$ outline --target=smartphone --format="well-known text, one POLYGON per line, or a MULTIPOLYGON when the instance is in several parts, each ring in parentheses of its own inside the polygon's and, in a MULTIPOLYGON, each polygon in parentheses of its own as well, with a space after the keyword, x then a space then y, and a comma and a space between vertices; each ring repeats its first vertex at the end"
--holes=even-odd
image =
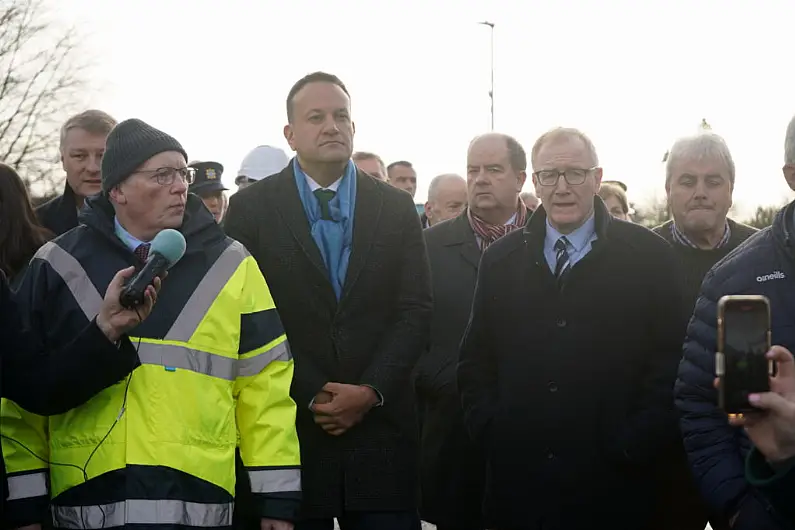
POLYGON ((716 362, 716 374, 719 380, 719 406, 729 415, 740 415, 755 410, 748 401, 749 394, 767 392, 770 388, 769 378, 775 374, 776 367, 774 362, 766 358, 766 353, 771 349, 771 325, 770 304, 767 297, 759 295, 736 295, 723 297, 719 300, 717 321, 718 327, 716 362))

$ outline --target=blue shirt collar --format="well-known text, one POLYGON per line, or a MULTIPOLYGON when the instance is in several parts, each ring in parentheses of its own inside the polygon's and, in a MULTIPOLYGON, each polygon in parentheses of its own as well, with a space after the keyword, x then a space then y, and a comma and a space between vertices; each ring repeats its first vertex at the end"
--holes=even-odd
POLYGON ((546 233, 545 240, 547 246, 553 246, 561 237, 565 236, 569 243, 577 252, 581 252, 590 241, 595 232, 595 218, 593 213, 587 221, 578 228, 569 234, 562 234, 551 225, 548 218, 546 220, 546 233))
POLYGON ((129 248, 134 252, 137 247, 145 243, 131 235, 120 223, 117 217, 114 216, 114 221, 115 233, 118 238, 129 248))

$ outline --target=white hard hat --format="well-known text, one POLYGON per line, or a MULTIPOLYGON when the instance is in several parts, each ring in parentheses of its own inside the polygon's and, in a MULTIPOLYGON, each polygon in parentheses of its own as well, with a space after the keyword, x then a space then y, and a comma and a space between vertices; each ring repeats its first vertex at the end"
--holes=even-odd
POLYGON ((289 162, 289 158, 283 149, 267 145, 261 145, 254 149, 245 156, 237 173, 236 183, 241 177, 245 177, 257 181, 280 172, 286 167, 289 162))

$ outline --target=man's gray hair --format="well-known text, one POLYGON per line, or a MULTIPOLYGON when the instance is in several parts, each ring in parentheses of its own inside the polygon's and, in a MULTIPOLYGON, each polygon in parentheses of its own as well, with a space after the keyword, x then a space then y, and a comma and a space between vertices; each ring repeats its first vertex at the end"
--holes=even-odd
POLYGON ((677 139, 669 151, 666 163, 666 186, 670 185, 675 165, 683 160, 700 162, 705 160, 716 161, 723 163, 728 171, 729 181, 733 187, 735 180, 735 165, 730 151, 724 139, 719 135, 710 131, 704 131, 694 135, 677 139))
POLYGON ((592 161, 593 166, 597 167, 599 164, 598 156, 594 145, 590 138, 583 132, 576 128, 558 127, 550 130, 541 135, 536 141, 531 152, 531 164, 534 169, 537 167, 537 158, 541 149, 547 144, 570 139, 577 139, 584 145, 592 161))
POLYGON ((445 174, 441 174, 433 178, 430 183, 428 189, 427 196, 429 201, 433 201, 439 186, 444 182, 450 180, 459 180, 465 182, 464 178, 457 174, 451 173, 447 173, 445 174))
POLYGON ((795 115, 789 123, 786 131, 784 151, 785 151, 785 164, 791 165, 795 165, 795 115))
POLYGON ((90 109, 82 112, 69 118, 63 125, 60 132, 60 149, 63 150, 65 139, 69 130, 76 128, 82 129, 92 134, 107 136, 117 123, 113 117, 103 111, 94 109, 90 109))

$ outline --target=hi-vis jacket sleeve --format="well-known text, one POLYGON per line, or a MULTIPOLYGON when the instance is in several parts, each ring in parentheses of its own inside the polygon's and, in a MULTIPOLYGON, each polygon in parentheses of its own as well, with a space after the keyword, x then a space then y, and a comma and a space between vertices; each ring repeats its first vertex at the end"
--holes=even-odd
MULTIPOLYGON (((48 517, 49 497, 48 480, 49 466, 48 419, 29 412, 10 399, 4 397, 0 403, 0 436, 7 477, 8 494, 2 521, 4 528, 16 528, 44 522, 48 517)), ((19 342, 10 340, 10 335, 18 333, 28 322, 27 318, 23 321, 22 314, 28 315, 36 303, 38 289, 34 289, 35 284, 28 274, 20 287, 21 296, 13 297, 3 277, 0 281, 0 301, 2 317, 0 324, 0 340, 4 340, 4 347, 16 349, 23 347, 19 342)), ((2 364, 2 395, 13 399, 33 392, 46 393, 48 389, 39 387, 40 382, 31 380, 31 376, 20 375, 8 358, 25 356, 26 352, 4 350, 2 364), (29 387, 24 393, 14 392, 13 385, 20 385, 13 378, 24 379, 29 387)), ((45 397, 37 401, 48 401, 45 397)))
POLYGON ((253 257, 248 256, 241 266, 247 267, 242 296, 238 373, 235 385, 237 400, 236 416, 240 438, 240 451, 242 460, 250 479, 252 493, 257 502, 260 516, 264 518, 292 521, 296 519, 301 497, 301 479, 299 443, 295 425, 296 405, 289 394, 294 370, 294 363, 282 324, 267 285, 253 257))
POLYGON ((2 342, 2 356, 0 360, 0 390, 4 399, 0 405, 0 432, 8 479, 9 496, 4 515, 12 528, 49 520, 48 467, 49 452, 47 419, 35 414, 50 415, 61 414, 83 403, 105 387, 121 379, 138 364, 137 353, 127 338, 123 339, 120 348, 111 343, 99 329, 92 315, 86 315, 84 327, 75 329, 75 335, 62 340, 47 337, 46 324, 51 314, 58 315, 63 309, 63 305, 51 303, 54 288, 64 281, 49 264, 59 252, 66 254, 53 243, 47 243, 37 254, 28 268, 16 293, 11 292, 4 276, 0 273, 0 338, 2 342))
POLYGON ((42 524, 48 517, 49 496, 48 483, 48 471, 49 447, 47 435, 48 421, 46 417, 36 415, 26 411, 8 399, 2 399, 0 406, 0 433, 2 437, 2 452, 4 457, 7 475, 8 497, 3 515, 5 528, 18 528, 33 524, 42 524))

